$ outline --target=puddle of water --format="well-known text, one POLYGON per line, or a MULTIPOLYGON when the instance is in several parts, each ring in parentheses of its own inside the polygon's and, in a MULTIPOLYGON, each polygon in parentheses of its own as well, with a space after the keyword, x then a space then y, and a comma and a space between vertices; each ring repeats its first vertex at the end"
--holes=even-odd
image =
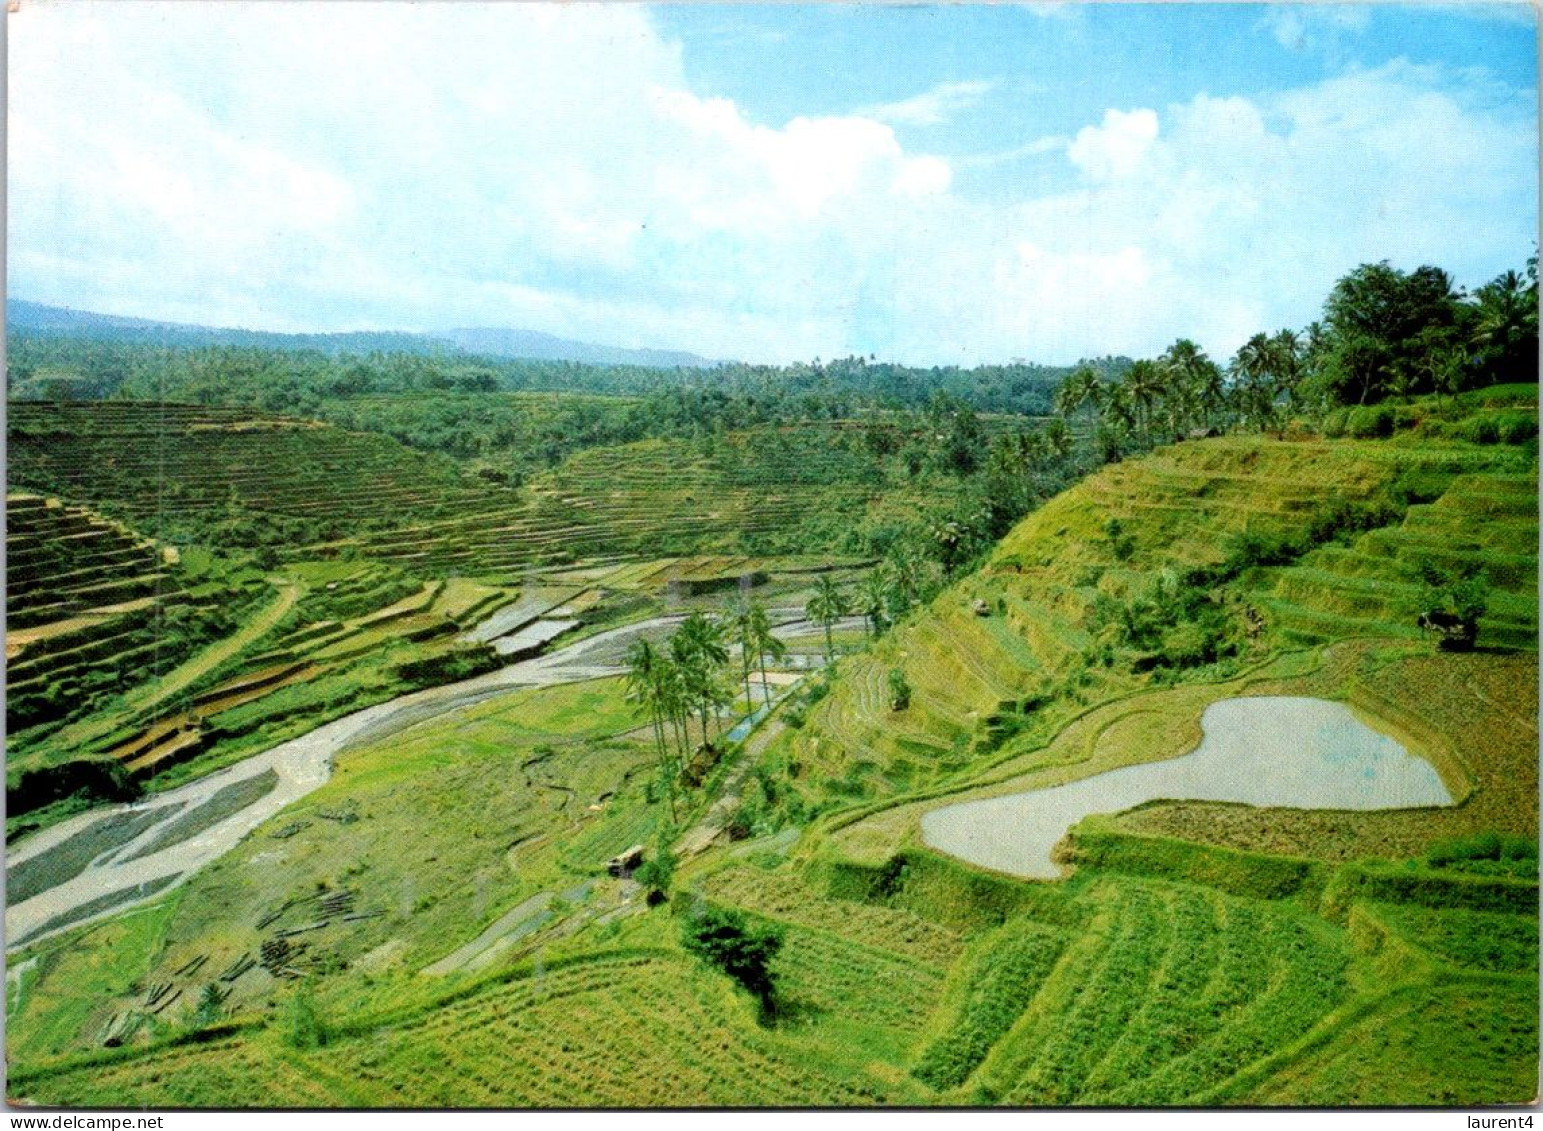
POLYGON ((1117 769, 1057 787, 948 806, 924 814, 920 823, 925 844, 983 867, 1029 878, 1055 878, 1059 873, 1049 854, 1070 827, 1089 814, 1117 812, 1155 799, 1226 801, 1265 807, 1313 809, 1368 810, 1451 805, 1451 797, 1433 766, 1389 737, 1367 727, 1342 703, 1302 697, 1246 697, 1213 702, 1202 715, 1203 740, 1197 750, 1178 758, 1117 769))

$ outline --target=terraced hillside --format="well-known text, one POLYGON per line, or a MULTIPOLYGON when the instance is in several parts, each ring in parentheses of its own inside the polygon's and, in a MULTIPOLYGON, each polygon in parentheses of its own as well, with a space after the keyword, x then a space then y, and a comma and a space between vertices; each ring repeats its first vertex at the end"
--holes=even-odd
POLYGON ((6 614, 7 724, 13 732, 44 722, 60 722, 175 666, 199 645, 229 628, 232 615, 263 586, 254 572, 216 577, 184 568, 176 552, 86 508, 37 495, 14 493, 7 495, 6 614))
POLYGON ((1419 563, 1482 565, 1492 586, 1489 610, 1480 621, 1479 646, 1536 649, 1536 457, 1533 448, 1396 442, 1282 441, 1238 437, 1184 444, 1103 469, 1030 516, 1002 541, 979 573, 951 589, 926 612, 846 664, 841 681, 788 749, 814 784, 833 783, 877 797, 939 782, 1045 742, 1085 705, 1177 675, 1175 656, 1213 680, 1243 671, 1277 649, 1365 635, 1417 641, 1424 594, 1419 563), (1239 551, 1244 537, 1291 540, 1287 565, 1255 565, 1239 551), (1196 641, 1194 623, 1164 622, 1181 598, 1195 600, 1214 637, 1196 641), (886 690, 889 670, 900 669, 913 691, 908 709, 892 711, 886 690), (1120 628, 1139 613, 1157 626, 1151 641, 1121 644, 1120 628))
MULTIPOLYGON (((1537 652, 1511 646, 1536 614, 1522 583, 1537 525, 1517 486, 1535 475, 1535 449, 1431 442, 1283 442, 1250 438, 1184 444, 1102 471, 1019 524, 986 563, 826 676, 809 679, 714 779, 675 793, 660 787, 657 742, 619 680, 601 679, 492 699, 340 758, 334 778, 157 902, 44 937, 11 953, 12 1095, 38 1102, 242 1105, 1014 1104, 1019 1105, 1485 1104, 1530 1100, 1537 1069, 1537 652), (1345 699, 1432 761, 1454 805, 1360 813, 1169 801, 1083 819, 1062 844, 1068 879, 1028 883, 972 868, 924 847, 919 815, 941 804, 1049 785, 1190 749, 1208 703, 1245 693, 1345 699), (1493 569, 1491 607, 1474 652, 1443 652, 1412 628, 1426 548, 1493 569), (770 1012, 682 943, 704 907, 731 908, 782 933, 770 1012), (633 844, 652 857, 673 833, 680 855, 663 904, 606 865, 633 844), (734 779, 753 840, 686 845, 685 836, 732 796, 734 779), (1386 587, 1385 603, 1354 603, 1367 577, 1386 587), (910 705, 895 709, 891 670, 912 685, 910 705), (1439 547, 1420 534, 1433 521, 1448 530, 1439 547)), ((315 604, 251 662, 352 648, 326 620, 368 635, 370 614, 349 607, 353 594, 378 605, 408 573, 343 561, 304 567, 311 598, 341 602, 329 617, 315 604)), ((728 556, 576 566, 549 583, 636 593, 731 578, 756 564, 728 556)), ((67 865, 109 839, 156 832, 103 824, 62 855, 67 865)), ((394 595, 405 620, 424 614, 433 588, 394 595)))
POLYGON ((513 500, 513 493, 493 485, 474 486, 463 480, 449 460, 421 455, 377 435, 350 432, 313 422, 257 415, 238 409, 125 402, 35 403, 13 404, 8 418, 10 482, 90 500, 124 519, 165 536, 216 542, 222 546, 276 545, 295 556, 306 556, 306 546, 345 539, 371 527, 400 529, 408 517, 430 518, 488 506, 490 500, 513 500))
MULTIPOLYGON (((359 562, 294 564, 278 577, 275 598, 251 607, 250 616, 225 615, 223 632, 179 653, 186 661, 171 671, 167 662, 144 673, 165 675, 134 688, 127 696, 72 715, 68 725, 24 733, 8 752, 13 776, 31 769, 94 762, 116 767, 132 779, 160 778, 196 758, 201 772, 347 711, 414 687, 414 672, 442 669, 445 680, 497 665, 492 651, 458 639, 476 623, 516 600, 519 590, 458 579, 423 582, 389 566, 359 562)), ((109 649, 88 662, 86 671, 114 671, 119 655, 109 649)), ((33 806, 13 796, 12 816, 33 806)))
POLYGON ((498 575, 545 564, 618 554, 647 555, 725 550, 758 553, 837 549, 859 527, 908 517, 947 505, 958 491, 952 480, 903 475, 863 449, 860 432, 843 424, 753 429, 709 441, 655 441, 582 451, 520 491, 465 474, 450 460, 413 451, 380 434, 351 432, 318 422, 261 416, 235 409, 122 402, 26 403, 13 406, 8 426, 11 483, 84 500, 164 538, 242 547, 267 546, 284 561, 354 555, 393 563, 425 575, 498 575))
MULTIPOLYGON (((549 924, 526 946, 527 959, 444 988, 437 978, 420 978, 427 999, 393 1009, 379 990, 349 1007, 329 993, 310 1008, 310 1038, 292 1022, 240 1012, 195 1042, 163 1042, 12 1068, 13 1095, 56 1104, 331 1106, 458 1105, 515 1106, 966 1104, 1146 1106, 1272 1103, 1442 1105, 1525 1101, 1537 1069, 1535 883, 1424 868, 1349 902, 1236 894, 1213 884, 1135 877, 1089 868, 1057 888, 1009 886, 924 854, 910 854, 904 876, 866 887, 858 875, 720 862, 699 889, 707 900, 748 909, 785 936, 776 966, 783 1019, 759 1024, 747 997, 681 953, 674 934, 690 909, 634 911, 561 940, 549 924), (1455 890, 1484 903, 1481 910, 1442 905, 1455 890)), ((158 941, 166 916, 149 913, 150 929, 96 928, 120 944, 100 978, 126 980, 133 970, 186 958, 186 949, 158 941)), ((24 1019, 58 998, 63 970, 79 960, 64 950, 54 968, 26 966, 13 995, 24 1019)), ((1213 873, 1246 888, 1252 865, 1217 857, 1213 873)), ((364 963, 395 962, 389 943, 364 963)), ((407 991, 401 972, 387 976, 399 994, 407 991)), ((319 976, 319 990, 348 975, 319 976)), ((76 1005, 74 1024, 94 1022, 76 1005)))

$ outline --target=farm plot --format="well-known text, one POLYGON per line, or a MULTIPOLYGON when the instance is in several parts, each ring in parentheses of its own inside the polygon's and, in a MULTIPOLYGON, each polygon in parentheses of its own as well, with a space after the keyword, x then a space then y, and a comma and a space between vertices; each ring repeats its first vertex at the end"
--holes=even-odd
POLYGON ((11 731, 54 727, 117 694, 176 666, 201 644, 231 628, 230 612, 240 609, 262 586, 254 571, 214 577, 185 570, 174 553, 88 509, 33 495, 7 495, 7 721, 11 731))
POLYGON ((197 1102, 219 1106, 651 1106, 857 1105, 914 1100, 914 1094, 837 1057, 810 1055, 790 1038, 756 1027, 747 1001, 679 956, 663 953, 619 954, 541 970, 404 1024, 339 1039, 314 1052, 291 1051, 264 1034, 98 1068, 13 1079, 16 1093, 41 1102, 76 1104, 105 1100, 156 1105, 197 1102))

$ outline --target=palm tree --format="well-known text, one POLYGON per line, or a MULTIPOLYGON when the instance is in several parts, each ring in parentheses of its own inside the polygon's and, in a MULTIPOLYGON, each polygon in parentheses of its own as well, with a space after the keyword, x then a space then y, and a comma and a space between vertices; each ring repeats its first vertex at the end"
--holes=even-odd
POLYGON ((1045 455, 1045 450, 1042 433, 1037 430, 1026 430, 1015 433, 1013 441, 1016 455, 1023 466, 1030 469, 1037 469, 1045 455))
POLYGON ((669 662, 648 640, 639 637, 627 652, 627 701, 645 705, 650 717, 658 749, 660 774, 665 780, 672 821, 676 818, 673 775, 668 762, 664 732, 663 716, 668 702, 669 662))
POLYGON ((1051 418, 1040 432, 1042 446, 1050 457, 1056 459, 1064 458, 1071 451, 1072 439, 1070 431, 1065 422, 1059 418, 1051 418))
POLYGON ((1234 380, 1234 389, 1238 413, 1247 422, 1265 431, 1273 419, 1275 399, 1279 383, 1280 351, 1277 343, 1262 333, 1255 333, 1237 352, 1230 366, 1234 380))
POLYGON ((1153 405, 1165 394, 1166 382, 1163 370, 1156 362, 1142 359, 1134 362, 1126 373, 1123 384, 1128 393, 1138 430, 1144 443, 1150 441, 1150 422, 1153 405))
POLYGON ((728 619, 728 625, 732 640, 739 646, 741 655, 741 665, 748 713, 754 712, 750 678, 751 670, 751 656, 755 645, 754 630, 750 608, 743 601, 736 601, 731 608, 728 619))
POLYGON ((1223 400, 1222 370, 1190 339, 1179 339, 1164 353, 1161 362, 1169 377, 1169 402, 1167 415, 1176 439, 1180 438, 1193 410, 1198 408, 1202 419, 1208 423, 1223 400))
POLYGON ((681 693, 688 710, 695 709, 698 715, 702 733, 702 746, 710 745, 709 726, 710 710, 720 699, 719 673, 729 658, 724 642, 722 626, 699 610, 690 614, 671 637, 669 643, 672 658, 680 671, 681 693))
POLYGON ((1525 375, 1522 361, 1529 370, 1536 357, 1539 315, 1535 283, 1531 288, 1517 272, 1509 270, 1476 291, 1478 315, 1473 328, 1473 342, 1486 357, 1499 379, 1514 378, 1515 373, 1525 375))
POLYGON ((1053 399, 1053 410, 1063 418, 1069 418, 1085 405, 1090 405, 1096 412, 1102 404, 1104 390, 1097 373, 1092 367, 1084 364, 1077 367, 1058 387, 1053 399))
POLYGON ((831 626, 849 613, 846 599, 827 573, 819 577, 815 593, 805 606, 805 613, 808 618, 823 626, 826 639, 826 663, 830 663, 833 658, 833 646, 831 626))
POLYGON ((868 621, 869 630, 872 637, 877 638, 884 627, 886 610, 889 598, 889 586, 882 574, 877 568, 866 574, 857 591, 857 609, 868 621))
POLYGON ((754 649, 757 655, 762 677, 764 703, 769 706, 771 699, 766 667, 766 660, 769 655, 774 661, 781 660, 786 654, 787 649, 781 640, 773 634, 766 608, 758 601, 752 601, 749 610, 751 635, 754 649))

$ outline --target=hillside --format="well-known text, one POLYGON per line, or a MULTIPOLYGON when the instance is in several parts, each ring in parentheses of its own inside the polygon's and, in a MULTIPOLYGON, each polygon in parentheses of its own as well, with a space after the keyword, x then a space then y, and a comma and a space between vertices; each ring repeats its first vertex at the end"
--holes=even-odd
POLYGON ((456 329, 424 333, 388 331, 351 331, 324 333, 289 333, 189 324, 104 314, 14 299, 6 300, 7 330, 111 342, 191 349, 214 347, 254 348, 294 352, 315 351, 327 354, 364 354, 380 352, 419 354, 460 354, 489 357, 567 361, 603 365, 628 365, 660 368, 709 367, 719 363, 686 352, 660 349, 634 349, 576 341, 530 330, 499 328, 456 329))
POLYGON ((895 515, 937 512, 958 497, 958 481, 932 473, 917 478, 863 448, 860 432, 843 421, 783 427, 765 425, 702 441, 662 440, 584 449, 520 490, 473 474, 450 458, 409 449, 384 435, 238 409, 128 402, 24 402, 11 406, 8 431, 11 485, 84 501, 167 540, 240 548, 266 548, 276 561, 359 555, 429 575, 514 575, 531 566, 618 554, 861 552, 852 532, 880 525, 895 515))
MULTIPOLYGON (((1411 433, 1391 440, 1216 439, 1177 445, 1103 469, 1018 524, 981 566, 868 645, 851 633, 834 674, 804 679, 744 748, 743 840, 681 854, 671 903, 653 909, 634 882, 607 874, 608 857, 706 818, 732 772, 665 798, 654 777, 655 742, 613 678, 518 691, 349 751, 331 781, 261 824, 228 855, 141 909, 48 936, 13 953, 12 1093, 45 1102, 220 1105, 571 1104, 1449 1105, 1526 1101, 1537 1065, 1536 578, 1536 443, 1478 445, 1411 433), (925 846, 919 818, 940 805, 1055 784, 1193 748, 1205 706, 1236 695, 1311 696, 1347 702, 1431 761, 1455 805, 1358 813, 1167 801, 1082 820, 1060 848, 1068 879, 1028 883, 967 866, 925 846), (735 908, 782 932, 775 1017, 683 949, 681 930, 707 907, 735 908), (1431 559, 1441 569, 1483 564, 1492 588, 1474 652, 1441 651, 1415 627, 1431 559), (895 668, 911 686, 910 705, 895 710, 889 689, 895 668), (1482 1042, 1464 1036, 1476 1014, 1490 1025, 1482 1042)), ((747 566, 599 564, 566 572, 568 583, 617 588, 747 566)), ((112 845, 185 835, 165 829, 92 825, 39 857, 56 863, 112 845)), ((793 452, 787 479, 849 479, 856 469, 793 452)), ((698 452, 724 491, 736 456, 698 452)), ((625 500, 626 466, 589 490, 625 500)), ((661 499, 697 489, 684 477, 650 486, 661 499)))
POLYGON ((1238 436, 1180 445, 1103 469, 1041 508, 1005 537, 976 575, 960 582, 921 618, 897 629, 871 651, 848 662, 834 691, 789 750, 816 782, 858 781, 861 792, 878 796, 945 781, 1043 742, 1085 706, 1179 677, 1213 681, 1242 673, 1278 651, 1362 636, 1420 641, 1421 562, 1483 564, 1494 588, 1480 632, 1480 644, 1536 651, 1536 456, 1532 447, 1481 446, 1421 441, 1280 441, 1238 436), (899 668, 913 690, 909 709, 893 713, 881 688, 890 668, 899 668), (1283 564, 1254 564, 1278 551, 1289 541, 1283 564), (1140 619, 1140 634, 1121 643, 1121 629, 1140 619))

